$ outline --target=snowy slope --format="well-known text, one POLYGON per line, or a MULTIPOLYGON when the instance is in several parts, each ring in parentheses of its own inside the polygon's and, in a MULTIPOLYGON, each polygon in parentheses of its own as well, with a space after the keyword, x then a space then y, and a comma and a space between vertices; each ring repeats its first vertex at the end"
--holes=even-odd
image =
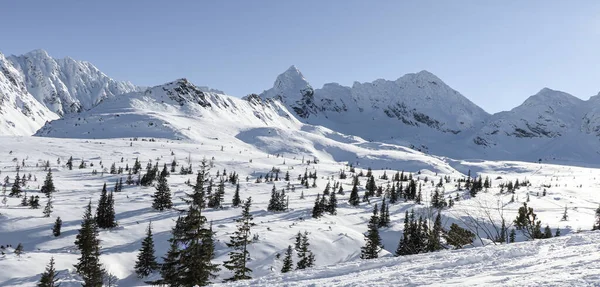
POLYGON ((0 52, 0 135, 31 135, 48 121, 59 117, 37 101, 27 90, 22 77, 19 73, 4 56, 0 52))
MULTIPOLYGON (((131 166, 137 157, 144 167, 148 162, 169 163, 175 158, 182 167, 191 162, 195 168, 203 157, 212 161, 211 177, 218 183, 217 171, 237 172, 240 178, 240 192, 243 199, 251 195, 254 203, 251 209, 256 225, 251 231, 260 238, 250 245, 252 277, 268 277, 240 284, 255 286, 280 286, 282 277, 292 286, 378 286, 383 280, 400 284, 471 285, 539 285, 538 280, 544 285, 596 285, 600 283, 597 273, 597 234, 569 235, 579 230, 589 230, 594 221, 594 211, 600 203, 596 192, 600 186, 600 169, 516 162, 437 160, 422 154, 419 160, 440 170, 418 170, 406 165, 404 170, 412 174, 423 186, 423 205, 403 201, 390 206, 391 226, 380 230, 384 246, 381 257, 390 257, 397 245, 402 232, 405 211, 415 209, 418 215, 428 216, 431 211, 427 206, 431 193, 436 189, 431 185, 445 175, 455 179, 463 177, 467 171, 494 179, 493 187, 471 199, 466 191, 457 191, 454 182, 444 184, 442 188, 447 196, 461 197, 454 207, 443 211, 443 224, 445 229, 452 223, 462 224, 467 214, 486 216, 486 210, 498 221, 496 206, 500 204, 506 218, 511 221, 527 196, 543 225, 549 224, 553 231, 559 227, 564 238, 495 247, 485 238, 486 248, 478 241, 463 251, 447 251, 397 258, 386 258, 370 261, 359 260, 360 248, 364 243, 363 235, 374 204, 380 204, 382 199, 376 196, 354 208, 347 203, 352 179, 338 180, 339 170, 348 168, 344 163, 323 159, 317 164, 307 164, 298 154, 270 155, 232 138, 206 139, 199 142, 176 141, 159 139, 155 142, 120 139, 89 140, 34 137, 1 137, 0 150, 11 154, 0 158, 0 172, 12 179, 16 175, 15 162, 25 164, 20 170, 21 175, 32 174, 32 178, 24 189, 28 195, 37 195, 45 173, 42 167, 43 161, 50 161, 57 190, 54 200, 54 212, 50 218, 42 218, 42 210, 20 206, 20 198, 8 198, 7 206, 0 206, 0 245, 23 243, 25 254, 18 258, 9 247, 0 259, 0 286, 34 286, 50 257, 55 256, 62 287, 80 286, 81 279, 72 270, 79 254, 73 245, 84 207, 90 199, 96 205, 102 184, 106 182, 110 186, 127 175, 102 173, 102 169, 116 162, 117 167, 131 166), (282 261, 281 255, 297 233, 309 230, 310 248, 316 255, 316 269, 279 276, 282 261), (266 210, 273 185, 279 190, 286 188, 288 182, 257 183, 256 179, 274 168, 290 172, 290 210, 286 212, 270 212, 266 210), (317 194, 322 193, 325 185, 337 181, 342 184, 345 194, 338 196, 338 214, 315 219, 309 216, 317 194), (515 191, 515 202, 509 201, 512 194, 499 192, 498 184, 505 181, 525 178, 531 181, 531 187, 523 187, 515 191), (303 188, 296 178, 306 170, 318 172, 317 188, 303 188), (53 237, 50 229, 57 215, 63 219, 62 236, 53 237), (64 164, 71 155, 74 159, 75 169, 69 171, 64 164), (570 217, 565 221, 560 220, 566 206, 570 217), (82 169, 76 167, 83 160, 88 166, 82 169), (546 196, 538 195, 544 188, 548 191, 546 196)), ((119 280, 118 286, 146 286, 134 273, 133 265, 148 222, 153 221, 157 257, 163 256, 167 250, 170 231, 179 213, 175 211, 157 212, 151 209, 153 187, 125 186, 123 191, 115 194, 115 209, 119 227, 100 231, 102 262, 119 280)), ((225 209, 207 209, 203 212, 213 224, 216 235, 216 262, 221 263, 228 259, 226 243, 234 228, 241 209, 230 207, 230 202, 235 186, 227 183, 225 195, 225 209)), ((181 197, 192 189, 184 181, 194 180, 195 176, 175 173, 168 178, 176 208, 186 208, 181 197)), ((378 179, 384 171, 375 169, 374 173, 378 185, 386 186, 387 180, 378 179)), ((221 269, 217 282, 231 275, 221 269)), ((359 191, 362 196, 365 180, 363 176, 359 191)), ((516 241, 524 241, 519 232, 516 241)), ((385 170, 390 176, 395 170, 385 170)))
POLYGON ((589 232, 540 241, 519 243, 485 248, 469 249, 446 252, 425 254, 407 257, 378 259, 370 261, 357 261, 321 267, 306 271, 287 274, 277 274, 254 280, 240 282, 236 284, 219 284, 215 286, 284 286, 288 287, 297 286, 426 286, 599 286, 600 256, 597 251, 600 247, 600 232, 589 232))
POLYGON ((62 116, 69 113, 75 113, 92 107, 101 101, 122 94, 139 90, 139 88, 130 83, 113 80, 99 70, 89 62, 77 61, 71 58, 55 59, 49 56, 45 50, 35 50, 23 55, 9 57, 9 59, 24 77, 27 89, 38 101, 54 112, 62 116))

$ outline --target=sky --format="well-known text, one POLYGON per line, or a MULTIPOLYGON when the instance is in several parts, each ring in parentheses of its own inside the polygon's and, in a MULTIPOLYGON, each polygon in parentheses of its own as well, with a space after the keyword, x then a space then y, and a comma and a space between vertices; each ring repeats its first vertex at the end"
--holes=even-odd
POLYGON ((324 83, 335 82, 349 86, 356 82, 370 82, 379 78, 394 80, 405 74, 426 70, 432 72, 453 88, 490 113, 511 109, 544 87, 564 91, 586 100, 600 91, 600 1, 510 1, 348 0, 285 0, 157 1, 153 0, 123 1, 108 0, 98 1, 43 1, 21 0, 2 2, 0 12, 0 52, 7 54, 22 54, 35 49, 44 49, 54 58, 68 57, 91 62, 110 77, 144 86, 154 86, 184 77, 197 85, 209 86, 239 97, 271 88, 276 76, 295 64, 314 88, 320 88, 324 83))

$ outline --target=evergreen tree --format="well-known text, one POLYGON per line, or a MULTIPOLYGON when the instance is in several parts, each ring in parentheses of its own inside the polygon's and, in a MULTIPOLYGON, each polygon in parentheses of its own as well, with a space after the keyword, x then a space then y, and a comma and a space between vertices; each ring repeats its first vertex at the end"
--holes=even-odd
POLYGON ((335 192, 331 192, 330 195, 326 208, 326 210, 329 214, 334 215, 338 214, 337 213, 337 201, 336 194, 335 192))
POLYGON ((312 211, 312 217, 314 218, 318 218, 322 216, 324 212, 324 208, 320 194, 317 194, 317 195, 312 211))
POLYGON ((292 270, 293 266, 293 260, 292 258, 293 254, 293 250, 291 245, 289 245, 286 251, 285 256, 283 261, 283 265, 281 271, 282 273, 286 273, 292 270))
POLYGON ((544 238, 552 238, 552 232, 549 226, 547 225, 544 230, 544 238))
POLYGON ((445 239, 448 244, 453 246, 457 249, 461 248, 466 245, 472 243, 475 236, 472 232, 461 227, 454 223, 450 225, 450 230, 443 235, 445 239))
POLYGON ((427 251, 432 252, 442 249, 442 246, 440 240, 440 236, 442 232, 441 212, 438 211, 433 227, 429 235, 427 250, 427 251))
POLYGON ((354 206, 358 206, 360 202, 360 201, 358 193, 357 179, 355 176, 355 179, 353 187, 350 194, 349 201, 350 205, 354 206))
POLYGON ((309 268, 314 266, 315 258, 313 253, 308 248, 310 245, 308 237, 308 232, 305 231, 303 234, 299 232, 296 238, 295 249, 298 254, 299 260, 297 263, 296 268, 298 270, 309 268))
POLYGON ((55 269, 55 264, 54 257, 51 257, 51 258, 45 270, 42 274, 39 283, 36 285, 39 287, 57 287, 61 285, 57 283, 58 279, 57 277, 58 273, 55 269))
POLYGON ((241 204, 241 200, 239 192, 240 188, 239 183, 235 185, 237 186, 236 187, 235 192, 232 201, 232 205, 233 207, 237 207, 241 204))
POLYGON ((52 173, 51 171, 48 171, 44 182, 41 188, 41 192, 45 194, 47 196, 45 197, 50 197, 56 190, 53 182, 52 173))
POLYGON ((513 243, 515 242, 516 234, 515 229, 511 229, 511 231, 509 237, 509 243, 513 243))
POLYGON ((554 236, 557 237, 559 237, 561 235, 560 228, 557 228, 554 236))
POLYGON ((379 217, 378 228, 387 227, 389 223, 389 214, 387 214, 387 207, 386 203, 385 198, 382 200, 381 207, 381 208, 379 212, 380 216, 379 217))
POLYGON ((253 217, 250 212, 251 201, 251 197, 249 197, 244 204, 241 218, 235 220, 237 223, 237 231, 230 238, 230 243, 226 243, 228 247, 234 249, 229 254, 230 259, 224 262, 224 267, 234 272, 234 276, 225 280, 226 281, 234 281, 251 279, 249 274, 253 271, 247 267, 247 263, 250 259, 250 255, 247 249, 247 245, 251 243, 251 227, 255 225, 253 222, 253 217))
POLYGON ((593 226, 592 230, 600 230, 600 207, 598 207, 595 212, 595 222, 593 226))
POLYGON ((52 232, 55 237, 56 237, 60 236, 61 232, 62 221, 60 217, 57 217, 57 218, 52 229, 52 232))
POLYGON ((48 197, 48 200, 46 204, 43 213, 45 218, 46 217, 50 217, 50 216, 52 212, 53 205, 52 204, 52 197, 48 197))
POLYGON ((153 236, 152 231, 151 222, 150 222, 147 229, 146 236, 142 242, 142 245, 137 257, 137 260, 134 267, 138 278, 143 278, 149 275, 160 268, 156 260, 154 246, 153 236))
POLYGON ((537 216, 534 212, 532 207, 528 207, 525 202, 522 207, 519 208, 517 218, 513 221, 518 230, 521 230, 526 237, 530 239, 537 239, 544 238, 544 235, 541 231, 541 221, 537 220, 537 216))
POLYGON ((18 171, 15 177, 15 178, 15 179, 11 188, 11 192, 9 194, 10 197, 20 197, 21 195, 22 190, 21 189, 21 181, 18 171))
POLYGON ((97 227, 104 229, 109 228, 113 228, 117 226, 115 218, 114 203, 113 193, 111 190, 110 194, 107 194, 106 185, 104 183, 103 187, 97 210, 96 217, 97 227))
POLYGON ((72 170, 73 164, 73 160, 72 155, 68 160, 66 164, 69 170, 72 170))
POLYGON ((381 239, 378 228, 379 223, 378 210, 376 203, 373 210, 373 214, 371 218, 368 223, 368 230, 366 234, 364 234, 366 243, 361 249, 361 259, 373 259, 378 258, 378 253, 382 248, 381 239))
POLYGON ((176 242, 182 246, 187 246, 180 251, 179 262, 177 269, 179 276, 179 284, 183 286, 195 286, 193 285, 205 286, 211 283, 211 279, 216 278, 216 274, 220 269, 217 264, 211 262, 214 258, 214 233, 211 227, 207 229, 207 222, 206 218, 202 213, 202 207, 205 206, 204 191, 204 184, 208 175, 208 170, 206 160, 203 160, 198 174, 197 183, 192 194, 188 196, 186 201, 189 205, 188 211, 182 219, 181 235, 175 238, 176 242))
POLYGON ((29 205, 31 209, 38 209, 40 206, 39 200, 39 196, 38 195, 34 196, 32 195, 30 198, 29 205))
POLYGON ((95 287, 102 286, 103 280, 103 275, 104 271, 99 261, 100 251, 100 241, 98 238, 98 227, 92 215, 91 201, 86 208, 78 235, 76 237, 75 244, 79 250, 81 255, 76 265, 74 265, 78 274, 83 278, 84 282, 82 285, 86 287, 95 287))
POLYGON ((28 197, 26 192, 25 192, 23 197, 21 201, 21 206, 29 206, 30 201, 28 197))
POLYGON ((179 263, 178 260, 180 251, 175 240, 170 240, 170 247, 165 258, 164 256, 160 271, 162 279, 157 282, 156 281, 157 285, 176 286, 181 286, 179 282, 180 282, 179 274, 177 268, 179 263))
POLYGON ((171 198, 171 194, 166 177, 160 177, 156 186, 156 191, 153 196, 153 201, 152 208, 159 211, 163 211, 172 208, 173 204, 171 198))

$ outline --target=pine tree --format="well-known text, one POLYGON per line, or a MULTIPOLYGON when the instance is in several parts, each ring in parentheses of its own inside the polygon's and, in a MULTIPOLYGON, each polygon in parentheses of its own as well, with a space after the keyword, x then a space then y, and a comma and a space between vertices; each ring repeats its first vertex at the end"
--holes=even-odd
POLYGON ((97 210, 96 217, 97 227, 104 229, 109 228, 113 228, 117 226, 115 218, 114 203, 113 193, 111 190, 110 194, 107 194, 106 185, 104 183, 103 187, 97 210))
POLYGON ((214 234, 212 227, 207 228, 207 222, 206 218, 202 213, 202 207, 205 206, 204 191, 204 184, 208 175, 208 170, 206 160, 203 160, 198 174, 197 183, 192 194, 188 196, 186 201, 189 205, 188 211, 182 219, 181 235, 175 238, 176 242, 182 246, 187 246, 180 251, 179 259, 179 263, 177 267, 177 274, 179 274, 179 284, 185 286, 195 286, 193 285, 205 286, 211 283, 211 279, 216 278, 216 274, 220 269, 217 264, 211 262, 214 257, 214 234))
POLYGON ((58 272, 56 272, 55 268, 55 264, 54 257, 51 257, 51 258, 45 270, 42 274, 39 283, 36 285, 39 287, 57 287, 61 284, 57 284, 58 278, 57 279, 58 272))
POLYGON ((51 171, 48 171, 47 175, 42 187, 41 188, 41 192, 45 194, 47 196, 45 197, 50 197, 56 190, 53 182, 52 173, 51 171))
POLYGON ((57 218, 52 229, 52 232, 55 237, 56 237, 60 236, 61 232, 62 221, 60 217, 57 217, 57 218))
POLYGON ((430 235, 428 241, 427 251, 432 252, 442 249, 442 246, 440 240, 440 236, 442 232, 441 212, 438 211, 438 213, 435 220, 433 228, 429 235, 430 235))
POLYGON ((472 243, 475 236, 472 232, 461 227, 454 223, 452 223, 449 231, 444 234, 445 239, 448 244, 453 246, 457 249, 461 248, 466 245, 472 243))
POLYGON ((349 201, 350 205, 354 206, 358 206, 360 202, 360 199, 358 193, 357 179, 355 176, 355 179, 353 187, 350 194, 349 201))
POLYGON ((509 237, 509 243, 513 243, 515 242, 516 234, 515 229, 511 229, 511 231, 509 237))
POLYGON ((30 202, 26 192, 25 192, 23 197, 21 201, 21 206, 29 206, 29 202, 30 202))
POLYGON ((388 208, 386 203, 385 198, 383 200, 382 199, 381 208, 379 212, 380 215, 379 218, 378 226, 379 228, 383 227, 387 227, 389 223, 389 217, 388 208))
POLYGON ((557 228, 554 236, 557 237, 559 237, 561 235, 560 228, 557 228))
POLYGON ((291 245, 289 245, 286 251, 285 256, 283 261, 283 265, 281 271, 282 273, 286 273, 292 270, 293 266, 293 260, 292 258, 293 254, 293 250, 291 245))
POLYGON ((238 219, 234 220, 237 222, 237 231, 230 238, 230 242, 226 245, 234 250, 229 253, 230 260, 224 262, 224 267, 234 272, 234 276, 225 280, 226 281, 234 281, 251 279, 249 274, 253 271, 247 267, 247 263, 250 259, 250 255, 247 249, 247 245, 251 243, 251 227, 255 225, 253 222, 253 217, 250 212, 251 202, 251 196, 245 202, 242 211, 242 216, 238 219))
POLYGON ((314 255, 308 248, 310 245, 308 237, 308 232, 305 231, 303 234, 299 232, 296 238, 295 249, 298 254, 299 260, 295 268, 299 270, 309 268, 314 266, 315 259, 314 255))
POLYGON ((72 155, 68 160, 66 164, 69 170, 72 170, 73 164, 73 160, 72 155))
POLYGON ((48 200, 46 204, 43 213, 45 218, 46 217, 50 217, 50 216, 52 212, 53 205, 52 204, 52 197, 48 197, 48 200))
POLYGON ((373 259, 378 258, 378 253, 382 248, 381 239, 378 228, 379 223, 378 210, 376 203, 373 210, 373 214, 371 218, 368 223, 368 230, 366 234, 364 234, 366 243, 361 249, 361 259, 373 259))
POLYGON ((100 251, 100 241, 98 238, 98 227, 92 215, 91 201, 86 208, 78 235, 76 237, 75 244, 80 251, 81 255, 76 265, 74 265, 76 272, 80 274, 84 281, 83 286, 88 287, 93 287, 102 286, 103 280, 103 275, 104 271, 99 261, 100 251))
POLYGON ((595 212, 595 222, 593 226, 592 230, 600 230, 600 207, 598 207, 595 212))
POLYGON ((337 202, 336 193, 331 191, 329 199, 326 209, 326 211, 331 215, 336 215, 337 213, 337 202))
POLYGON ((324 207, 322 203, 321 196, 320 194, 317 194, 314 205, 312 211, 312 217, 314 218, 318 218, 322 216, 324 211, 324 207))
POLYGON ((547 225, 544 230, 544 238, 552 238, 552 232, 549 226, 547 225))
POLYGON ((159 269, 159 265, 156 261, 154 246, 153 236, 152 231, 151 222, 150 222, 147 229, 146 236, 142 242, 142 246, 138 253, 137 260, 134 267, 138 278, 143 278, 151 274, 155 271, 159 269))
POLYGON ((40 206, 39 200, 39 196, 38 195, 34 196, 32 195, 30 198, 29 205, 31 209, 38 209, 40 206))
POLYGON ((239 184, 240 183, 236 184, 236 188, 232 201, 232 205, 233 207, 237 207, 241 204, 241 200, 239 192, 240 188, 239 184))
POLYGON ((156 186, 156 191, 153 196, 153 201, 152 208, 159 211, 163 211, 172 208, 173 204, 171 198, 171 194, 166 177, 160 177, 156 186))
POLYGON ((22 190, 21 189, 21 181, 18 171, 15 177, 15 178, 15 179, 11 188, 11 192, 9 194, 10 197, 20 197, 21 195, 22 190))
POLYGON ((162 279, 155 283, 159 285, 176 286, 180 286, 180 280, 178 268, 179 265, 180 251, 177 241, 182 223, 182 218, 180 217, 177 221, 178 224, 176 224, 172 231, 173 237, 169 239, 170 244, 169 249, 165 257, 162 257, 163 261, 161 265, 160 272, 162 279))

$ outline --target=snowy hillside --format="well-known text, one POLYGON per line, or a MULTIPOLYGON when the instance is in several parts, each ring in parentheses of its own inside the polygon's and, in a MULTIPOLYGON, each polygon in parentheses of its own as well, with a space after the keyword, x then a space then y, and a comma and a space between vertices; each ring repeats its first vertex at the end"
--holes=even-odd
POLYGON ((527 242, 498 246, 493 246, 483 249, 469 249, 438 253, 425 254, 408 257, 378 259, 371 261, 358 261, 320 267, 308 271, 285 274, 276 274, 259 279, 232 284, 222 284, 228 286, 253 286, 257 287, 268 286, 343 286, 347 287, 354 286, 562 286, 595 286, 599 283, 600 257, 597 252, 600 247, 600 232, 590 232, 533 242, 527 242))
POLYGON ((42 104, 52 111, 61 116, 70 113, 74 113, 91 108, 102 100, 122 94, 139 90, 139 88, 128 82, 119 82, 108 77, 89 62, 77 61, 71 58, 56 59, 49 56, 45 50, 35 50, 23 55, 17 56, 10 56, 9 60, 23 76, 28 91, 42 104))
POLYGON ((48 121, 58 118, 59 117, 37 101, 27 90, 23 79, 19 73, 0 52, 0 135, 31 135, 40 128, 48 121))
MULTIPOLYGON (((600 203, 596 191, 600 186, 600 170, 556 165, 513 162, 441 160, 418 153, 394 152, 376 147, 360 149, 365 158, 389 158, 391 163, 409 156, 422 163, 423 169, 407 163, 389 170, 373 169, 376 185, 382 187, 383 193, 361 202, 355 207, 349 204, 353 175, 367 172, 368 165, 360 164, 353 173, 347 164, 324 158, 317 163, 310 163, 298 153, 268 154, 233 137, 206 138, 196 141, 108 139, 96 140, 35 137, 24 138, 4 137, 0 142, 4 156, 0 158, 1 175, 8 178, 6 194, 11 192, 19 164, 19 175, 28 179, 22 190, 29 196, 40 196, 41 208, 35 209, 21 205, 22 197, 9 197, 0 207, 0 245, 6 246, 0 259, 0 286, 34 286, 50 257, 54 256, 62 287, 79 286, 81 281, 74 269, 79 253, 74 244, 85 205, 91 200, 96 207, 104 182, 111 189, 120 178, 124 183, 123 190, 114 194, 117 228, 100 230, 101 261, 119 281, 117 286, 145 286, 144 281, 136 277, 133 268, 148 223, 152 221, 157 257, 165 256, 175 220, 187 206, 182 197, 193 190, 185 181, 194 181, 196 175, 180 174, 179 170, 191 163, 196 170, 203 157, 212 163, 210 174, 216 189, 223 175, 238 174, 241 198, 253 198, 251 210, 256 226, 251 229, 257 237, 250 245, 252 278, 267 277, 241 284, 263 286, 281 285, 278 278, 285 278, 291 286, 367 285, 378 282, 364 277, 381 271, 381 280, 421 284, 498 282, 529 285, 521 271, 493 269, 495 263, 531 271, 538 270, 537 260, 549 260, 542 266, 565 266, 557 260, 579 260, 556 273, 572 273, 571 277, 543 276, 548 284, 598 284, 600 279, 590 274, 595 267, 596 234, 586 234, 554 239, 545 239, 523 244, 494 244, 488 237, 495 229, 490 226, 505 217, 509 230, 519 207, 525 202, 533 208, 544 226, 568 236, 578 230, 589 230, 594 222, 594 212, 600 203), (462 251, 444 250, 432 253, 368 261, 359 259, 368 222, 375 204, 381 205, 384 198, 389 203, 389 184, 401 184, 390 178, 402 170, 422 186, 422 204, 403 199, 389 206, 390 224, 379 229, 384 248, 379 257, 392 257, 402 235, 405 212, 412 210, 418 215, 430 220, 437 212, 429 206, 432 195, 436 190, 455 200, 454 206, 441 210, 443 228, 447 230, 453 222, 470 229, 476 223, 481 224, 478 237, 462 251), (116 168, 132 168, 137 157, 144 168, 147 164, 170 165, 175 159, 177 166, 167 179, 176 209, 161 212, 151 209, 155 188, 126 184, 127 172, 112 174, 108 171, 114 162, 116 168), (294 243, 295 234, 309 231, 310 249, 316 256, 316 269, 294 272, 284 276, 279 275, 285 249, 294 243), (337 215, 325 214, 319 218, 310 217, 317 195, 323 193, 328 183, 333 187, 338 183, 344 192, 337 194, 337 215), (39 191, 46 174, 44 162, 49 162, 56 188, 51 217, 45 218, 42 213, 47 198, 39 191), (470 171, 471 175, 492 179, 491 187, 480 191, 474 199, 467 190, 458 190, 457 183, 470 171), (289 198, 288 211, 267 211, 272 187, 285 191, 289 198), (298 177, 316 171, 315 186, 304 187, 298 177), (514 180, 530 182, 511 192, 498 186, 514 180), (51 228, 58 215, 63 221, 61 236, 53 237, 51 228), (18 257, 13 250, 21 242, 24 253, 18 257), (278 169, 279 180, 264 181, 278 169), (65 164, 72 155, 74 168, 70 171, 65 164), (290 181, 283 179, 286 172, 290 173, 290 181), (342 170, 349 176, 340 180, 342 170), (566 206, 568 219, 562 220, 566 206), (442 187, 434 187, 442 179, 442 187), (381 179, 385 172, 390 179, 381 179)), ((226 181, 223 208, 207 208, 202 212, 211 222, 216 235, 215 263, 227 261, 230 249, 226 246, 241 210, 230 205, 236 186, 226 181)), ((366 177, 362 176, 357 190, 362 198, 365 193, 366 177)), ((231 272, 221 269, 214 283, 230 276, 231 272)), ((525 241, 524 235, 517 231, 516 241, 525 241)), ((202 100, 190 92, 188 100, 202 100)), ((157 273, 147 279, 158 279, 157 273)))

